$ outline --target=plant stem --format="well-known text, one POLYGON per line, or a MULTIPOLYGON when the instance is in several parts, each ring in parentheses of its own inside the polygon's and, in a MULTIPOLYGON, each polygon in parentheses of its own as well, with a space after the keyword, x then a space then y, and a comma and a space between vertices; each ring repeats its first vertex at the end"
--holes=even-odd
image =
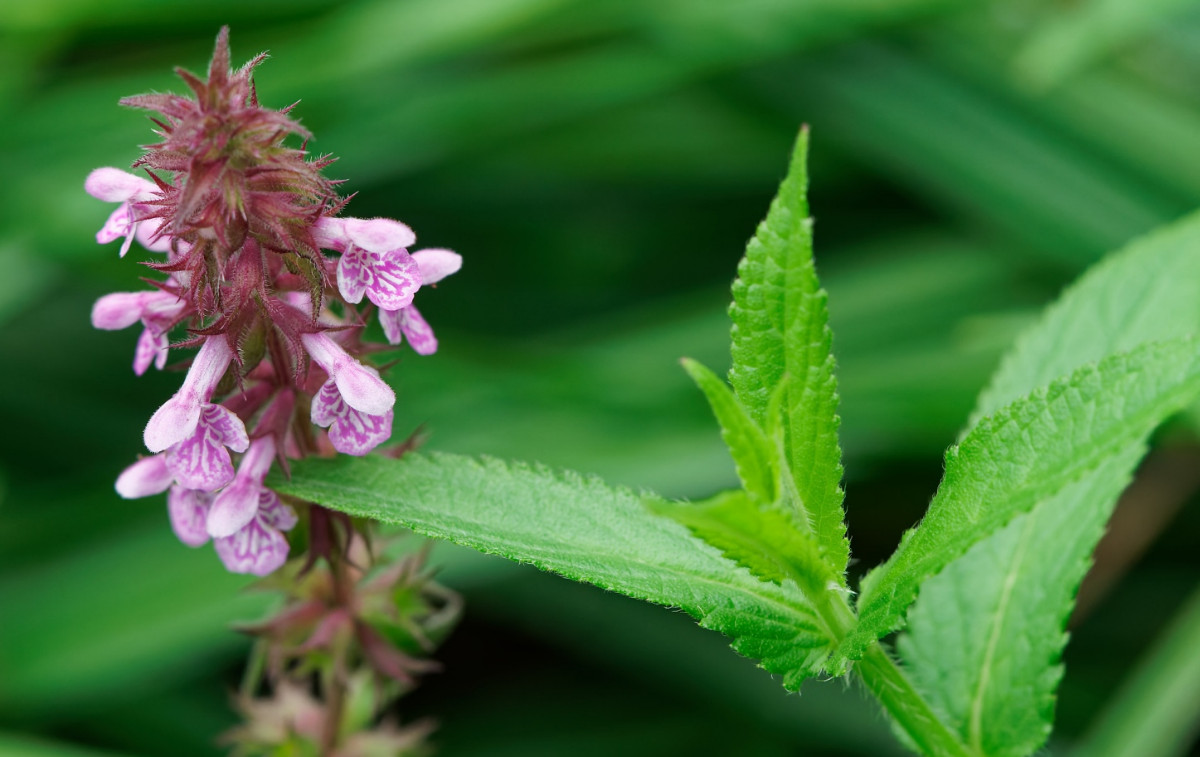
POLYGON ((874 643, 854 668, 868 689, 881 703, 898 726, 924 754, 939 757, 979 757, 957 735, 945 726, 913 686, 907 677, 879 644, 874 643))

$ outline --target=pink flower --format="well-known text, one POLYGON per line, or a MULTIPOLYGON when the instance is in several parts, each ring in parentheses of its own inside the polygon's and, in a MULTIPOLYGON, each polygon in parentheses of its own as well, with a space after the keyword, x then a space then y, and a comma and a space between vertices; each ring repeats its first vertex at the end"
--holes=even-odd
POLYGON ((198 547, 208 542, 209 536, 206 526, 207 515, 213 499, 213 493, 189 489, 176 485, 171 487, 167 497, 169 519, 173 530, 179 540, 189 547, 198 547))
POLYGON ((420 268, 405 249, 415 241, 415 235, 406 225, 390 219, 322 218, 314 226, 314 237, 319 245, 342 253, 337 266, 337 279, 340 292, 348 303, 359 304, 365 296, 380 308, 394 310, 407 306, 422 283, 420 268))
MULTIPOLYGON (((184 382, 176 394, 158 409, 147 424, 144 434, 145 445, 153 452, 160 452, 194 435, 201 421, 201 416, 226 370, 232 361, 233 355, 224 336, 208 337, 197 354, 184 382)), ((235 416, 231 422, 242 423, 235 416)))
POLYGON ((115 293, 99 298, 92 309, 92 323, 95 328, 106 330, 117 330, 125 328, 140 320, 145 328, 138 341, 133 365, 136 375, 142 375, 152 362, 160 370, 165 366, 169 350, 168 333, 187 307, 187 303, 177 295, 158 289, 135 293, 115 293))
POLYGON ((380 415, 368 414, 355 409, 346 403, 337 387, 336 382, 330 378, 321 388, 313 399, 311 410, 311 421, 318 426, 328 428, 329 439, 336 450, 342 453, 357 456, 364 456, 377 446, 390 438, 392 429, 393 413, 391 409, 380 415))
POLYGON ((368 415, 385 415, 395 403, 395 393, 379 376, 377 372, 361 364, 351 356, 326 333, 311 333, 301 335, 301 340, 310 357, 325 370, 347 404, 352 408, 368 415))
MULTIPOLYGON (((431 328, 414 306, 410 305, 397 309, 381 309, 378 315, 386 337, 390 344, 399 345, 406 336, 410 344, 417 353, 423 355, 433 354, 437 349, 438 343, 431 328)), ((461 256, 451 251, 442 249, 428 249, 413 253, 412 257, 418 265, 422 282, 426 284, 432 284, 458 271, 461 267, 462 261, 461 256)))
MULTIPOLYGON (((214 539, 214 547, 223 564, 231 572, 264 576, 273 572, 286 562, 290 547, 282 532, 291 530, 298 521, 293 510, 282 503, 273 491, 264 488, 257 491, 256 510, 248 522, 231 535, 214 539)), ((193 547, 203 546, 210 538, 206 524, 215 501, 212 494, 173 486, 168 496, 168 510, 173 531, 184 544, 193 547)))
POLYGON ((261 492, 265 490, 262 483, 274 460, 276 447, 271 437, 261 437, 253 441, 243 457, 236 475, 231 483, 216 496, 207 515, 206 525, 209 535, 218 538, 231 536, 253 520, 257 512, 261 492))
POLYGON ((291 530, 298 520, 293 510, 282 503, 274 492, 263 488, 259 493, 258 511, 249 523, 231 536, 214 539, 214 545, 218 555, 227 569, 232 572, 264 576, 273 572, 286 562, 289 549, 288 542, 281 532, 291 530))
POLYGON ((164 453, 148 457, 142 458, 124 470, 117 479, 115 487, 120 496, 126 499, 140 498, 157 494, 167 490, 174 481, 174 477, 167 467, 164 453))
POLYGON ((244 425, 238 416, 223 406, 214 404, 204 404, 201 409, 200 418, 192 434, 169 448, 166 453, 166 466, 179 484, 186 488, 210 492, 229 484, 235 477, 230 451, 246 452, 249 442, 244 425))
POLYGON ((137 215, 144 208, 141 204, 158 198, 158 188, 151 181, 115 168, 106 167, 93 170, 85 181, 85 191, 100 200, 121 203, 96 235, 97 243, 105 244, 121 237, 125 238, 120 251, 121 258, 126 255, 136 234, 140 242, 149 249, 157 251, 169 250, 170 241, 164 237, 152 241, 160 226, 159 219, 149 219, 144 222, 138 220, 137 215), (139 224, 142 228, 139 234, 139 224))

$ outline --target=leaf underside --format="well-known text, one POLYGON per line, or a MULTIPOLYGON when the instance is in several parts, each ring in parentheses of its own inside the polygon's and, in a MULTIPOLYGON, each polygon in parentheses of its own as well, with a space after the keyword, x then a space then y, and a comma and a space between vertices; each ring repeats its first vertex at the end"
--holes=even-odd
POLYGON ((820 288, 812 258, 812 226, 807 203, 807 130, 800 133, 787 176, 739 265, 730 309, 732 366, 728 377, 740 402, 764 430, 776 421, 768 416, 777 390, 783 393, 781 405, 785 456, 802 504, 824 558, 832 566, 842 585, 850 552, 844 525, 841 454, 838 439, 838 398, 825 292, 820 288))
POLYGON ((409 454, 399 460, 376 457, 302 460, 294 463, 292 479, 270 481, 278 491, 356 516, 402 525, 420 534, 443 539, 647 601, 684 610, 706 627, 728 635, 737 652, 758 660, 767 671, 782 674, 785 687, 792 689, 819 670, 831 649, 800 589, 790 582, 780 585, 761 581, 691 535, 684 526, 652 513, 636 493, 607 486, 598 480, 526 465, 445 454, 409 454))

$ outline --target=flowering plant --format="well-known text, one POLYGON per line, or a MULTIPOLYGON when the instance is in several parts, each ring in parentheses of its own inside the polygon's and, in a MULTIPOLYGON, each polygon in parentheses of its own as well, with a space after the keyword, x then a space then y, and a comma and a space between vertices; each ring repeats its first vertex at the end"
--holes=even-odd
MULTIPOLYGON (((206 80, 179 69, 192 95, 152 94, 126 98, 121 104, 153 111, 158 140, 134 164, 145 176, 105 167, 94 170, 84 184, 89 195, 118 205, 96 236, 101 244, 123 239, 119 254, 124 257, 135 240, 160 257, 146 264, 165 278, 147 279, 149 290, 105 295, 93 306, 92 323, 103 330, 142 324, 133 362, 134 373, 166 368, 171 355, 196 347, 180 389, 149 418, 143 438, 150 453, 120 473, 115 488, 126 499, 166 493, 170 524, 182 543, 196 548, 211 540, 221 562, 232 572, 266 576, 282 569, 292 549, 287 534, 306 518, 306 560, 279 583, 291 600, 279 617, 250 628, 273 645, 274 704, 246 704, 247 712, 291 724, 281 730, 249 726, 241 734, 243 746, 307 738, 345 755, 363 753, 363 744, 420 745, 412 732, 346 738, 341 704, 349 688, 367 686, 359 662, 394 682, 408 686, 414 673, 429 669, 381 632, 382 627, 418 627, 448 596, 412 566, 367 577, 363 568, 372 562, 371 535, 348 518, 294 497, 282 497, 264 482, 274 465, 286 473, 291 461, 310 456, 365 455, 392 437, 396 394, 366 357, 383 349, 362 338, 375 312, 391 346, 407 341, 419 355, 435 353, 438 341, 412 302, 419 289, 459 270, 461 257, 443 248, 408 252, 417 239, 409 227, 395 220, 340 217, 348 201, 322 173, 333 161, 285 144, 290 136, 311 137, 286 109, 273 110, 260 105, 251 75, 266 56, 261 54, 236 71, 231 69, 227 27, 220 31, 206 80), (414 618, 400 618, 367 599, 413 586, 423 587, 414 618), (324 704, 299 696, 295 677, 324 666, 324 704), (326 728, 302 727, 315 711, 329 721, 326 728)), ((427 651, 433 642, 417 630, 427 651)))
POLYGON ((1196 235, 1197 218, 1134 245, 1094 270, 1026 333, 998 370, 946 459, 945 475, 924 519, 906 534, 892 557, 854 581, 843 503, 838 384, 825 294, 816 275, 807 194, 807 131, 802 133, 780 192, 746 250, 733 291, 729 382, 694 361, 683 361, 717 419, 742 486, 699 502, 677 502, 534 466, 443 454, 364 457, 391 435, 396 395, 364 357, 377 348, 362 340, 369 316, 378 310, 386 339, 431 354, 437 341, 411 303, 418 289, 458 270, 459 256, 444 250, 408 252, 415 235, 396 220, 343 218, 333 183, 319 176, 329 161, 283 145, 288 134, 305 134, 288 114, 259 107, 248 67, 230 73, 226 32, 221 32, 207 82, 184 72, 195 98, 149 94, 125 102, 159 112, 160 141, 139 162, 151 179, 100 168, 87 181, 92 195, 121 204, 97 237, 166 254, 151 267, 167 276, 147 292, 111 295, 98 302, 92 318, 103 329, 143 323, 133 368, 165 367, 171 349, 199 347, 180 390, 149 419, 144 439, 151 453, 120 476, 117 491, 131 497, 167 491, 172 525, 185 544, 214 543, 230 570, 265 575, 288 599, 280 614, 244 629, 257 636, 271 696, 260 696, 255 676, 239 702, 249 722, 230 735, 243 753, 398 754, 420 749, 427 725, 399 727, 379 717, 384 705, 432 665, 423 658, 457 616, 457 597, 428 580, 418 555, 387 568, 372 564, 375 543, 359 518, 388 522, 686 612, 796 690, 810 677, 843 676, 860 681, 886 711, 905 744, 931 755, 1020 757, 1040 749, 1050 734, 1068 614, 1104 524, 1157 427, 1200 395, 1200 350, 1192 324, 1170 316, 1194 291, 1200 263, 1186 240, 1196 235), (307 560, 287 562, 291 529, 307 536, 307 560), (1116 313, 1127 313, 1117 329, 1093 328, 1116 313))

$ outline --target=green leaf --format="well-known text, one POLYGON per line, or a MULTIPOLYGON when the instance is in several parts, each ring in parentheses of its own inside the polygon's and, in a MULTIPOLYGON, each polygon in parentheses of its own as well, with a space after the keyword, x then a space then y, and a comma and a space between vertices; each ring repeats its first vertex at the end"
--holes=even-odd
POLYGON ((823 559, 813 538, 795 520, 795 514, 778 507, 755 502, 742 491, 729 491, 699 503, 676 503, 650 500, 649 505, 654 511, 678 521, 706 542, 720 549, 725 556, 744 566, 761 579, 781 585, 790 580, 801 586, 809 596, 822 595, 836 585, 836 576, 823 559))
POLYGON ((826 560, 835 567, 842 585, 850 551, 844 525, 841 454, 838 442, 837 390, 825 292, 819 287, 812 256, 812 223, 807 206, 807 129, 799 135, 788 173, 766 217, 750 241, 733 286, 731 349, 733 361, 729 377, 737 396, 760 427, 768 429, 771 397, 783 383, 785 396, 782 401, 785 455, 798 493, 826 560))
POLYGON ((375 457, 296 461, 291 481, 272 480, 273 488, 353 515, 403 525, 423 535, 444 539, 654 603, 681 608, 709 628, 731 636, 736 651, 761 661, 763 668, 782 675, 785 687, 796 689, 804 678, 816 673, 832 648, 822 633, 815 613, 796 586, 767 584, 725 559, 717 550, 694 538, 683 526, 653 514, 633 492, 608 487, 597 479, 489 459, 478 460, 449 454, 410 454, 399 460, 375 457))
POLYGON ((722 436, 729 449, 739 476, 746 490, 763 502, 770 503, 775 501, 775 455, 770 442, 762 430, 749 415, 728 386, 718 377, 703 365, 686 357, 682 362, 685 369, 704 393, 722 429, 722 436))
MULTIPOLYGON (((917 687, 968 743, 990 755, 1023 755, 1043 744, 1053 723, 1054 691, 1062 674, 1061 655, 1067 638, 1064 630, 1077 590, 1111 511, 1144 450, 1139 443, 989 536, 920 587, 920 596, 908 614, 908 629, 898 646, 917 687)), ((1191 333, 1200 322, 1200 215, 1195 215, 1130 245, 1098 265, 1071 287, 1017 343, 979 400, 973 419, 1084 364, 1149 341, 1191 333)))
POLYGON ((1110 464, 1147 436, 1163 419, 1185 406, 1200 389, 1200 361, 1195 340, 1185 339, 1149 344, 1083 368, 980 421, 961 442, 946 453, 946 474, 920 526, 906 533, 896 554, 865 578, 859 608, 859 625, 848 635, 839 651, 839 661, 859 658, 873 641, 898 628, 921 583, 979 542, 1040 503, 1053 498, 1101 465, 1110 464))
POLYGON ((974 426, 978 419, 1084 365, 1150 341, 1161 341, 1196 333, 1200 328, 1200 213, 1195 213, 1134 242, 1093 267, 1048 308, 1037 324, 1021 336, 1002 362, 985 391, 980 396, 969 425, 974 426))
POLYGON ((907 615, 907 632, 898 640, 898 649, 916 689, 970 747, 990 757, 1023 757, 1043 745, 1052 728, 1056 688, 1062 676, 1061 654, 1068 638, 1065 630, 1077 588, 1090 565, 1090 555, 1120 494, 1145 450, 1140 440, 981 542, 921 585, 918 599, 907 615))

